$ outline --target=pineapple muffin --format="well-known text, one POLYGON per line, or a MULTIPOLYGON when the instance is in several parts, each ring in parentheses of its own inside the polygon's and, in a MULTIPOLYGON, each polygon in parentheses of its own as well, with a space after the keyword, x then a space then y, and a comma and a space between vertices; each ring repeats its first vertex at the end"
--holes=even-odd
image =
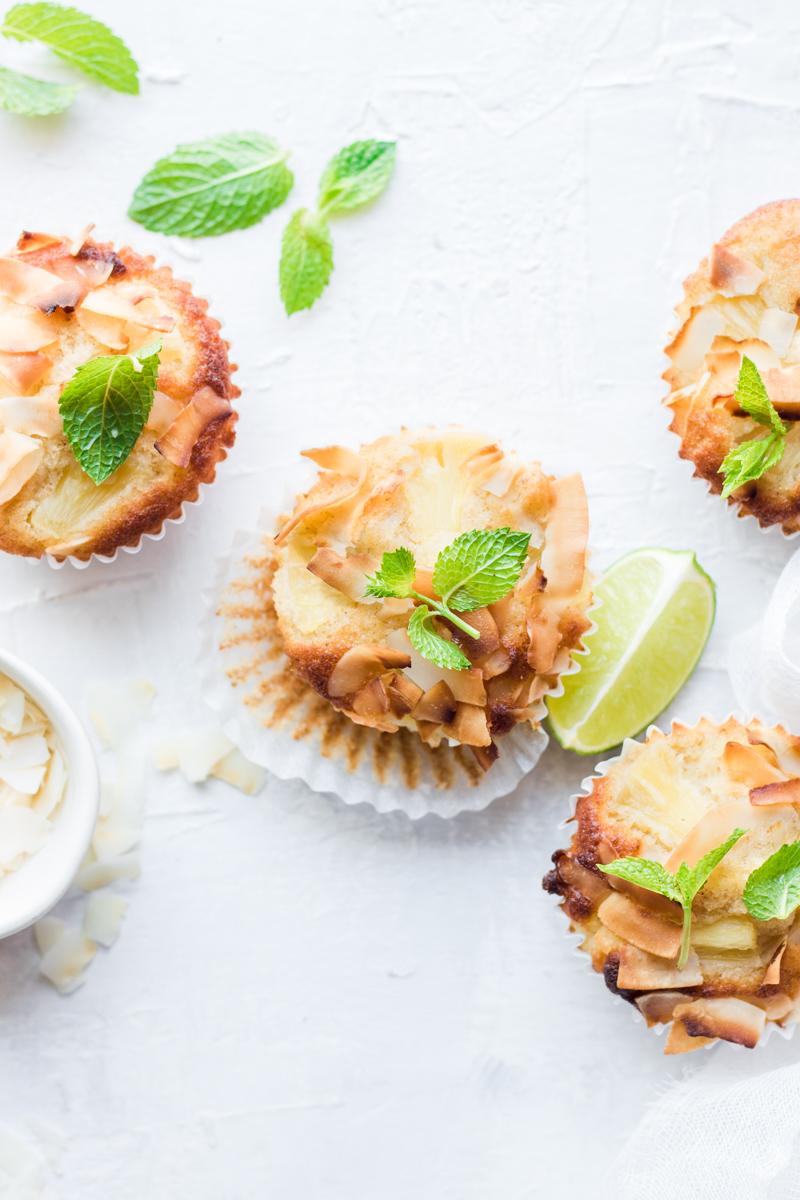
POLYGON ((779 727, 767 727, 755 720, 746 725, 732 718, 719 726, 706 720, 691 728, 675 723, 669 735, 652 729, 643 743, 627 741, 621 754, 577 801, 571 847, 553 854, 554 867, 542 881, 546 890, 562 897, 561 905, 597 972, 602 973, 608 989, 636 1005, 649 1025, 669 1024, 665 1053, 682 1053, 719 1039, 754 1047, 768 1021, 783 1024, 794 1020, 800 985, 800 921, 796 912, 786 919, 756 920, 742 899, 749 875, 784 845, 800 839, 800 740, 779 727), (678 966, 683 912, 677 902, 619 877, 601 872, 598 865, 630 856, 656 861, 674 875, 682 862, 691 867, 737 831, 743 831, 693 900, 689 952, 684 966, 678 966))
POLYGON ((432 748, 442 743, 469 746, 484 770, 497 758, 497 740, 519 723, 537 724, 543 710, 542 696, 554 687, 589 625, 586 613, 591 597, 587 561, 588 513, 583 483, 578 475, 557 479, 503 451, 486 436, 454 430, 401 431, 353 451, 339 446, 304 452, 321 470, 314 486, 300 498, 275 538, 276 564, 273 593, 280 634, 287 656, 300 676, 354 722, 392 734, 402 727, 415 731, 432 748), (429 629, 463 660, 457 670, 436 663, 412 646, 407 629, 436 598, 435 568, 441 552, 462 535, 480 544, 490 531, 520 548, 519 571, 503 598, 458 612, 467 629, 432 615, 429 629), (368 595, 368 586, 388 555, 402 547, 410 562, 415 596, 368 595))
POLYGON ((738 507, 740 515, 752 514, 762 526, 780 525, 787 534, 800 529, 800 428, 794 423, 800 414, 800 332, 797 325, 800 300, 800 199, 769 203, 738 222, 710 249, 710 253, 684 284, 684 297, 677 309, 678 329, 666 352, 672 362, 663 376, 671 389, 666 401, 674 416, 670 427, 680 438, 680 456, 694 463, 696 476, 706 479, 711 491, 720 493, 724 482, 720 469, 727 454, 735 447, 765 433, 764 427, 741 410, 734 396, 741 361, 746 355, 759 371, 774 406, 789 430, 781 459, 760 476, 735 489, 727 500, 738 507))
POLYGON ((120 546, 136 546, 143 534, 157 533, 167 519, 179 516, 183 502, 196 500, 201 484, 211 482, 235 435, 236 415, 230 401, 239 394, 232 382, 227 345, 219 335, 219 324, 207 315, 207 305, 151 259, 82 237, 74 242, 48 235, 23 233, 13 253, 0 259, 0 549, 19 555, 87 560, 94 554, 110 555, 120 546), (79 367, 102 356, 131 354, 160 340, 161 346, 156 388, 148 418, 127 459, 98 485, 82 469, 65 434, 58 398, 79 367))

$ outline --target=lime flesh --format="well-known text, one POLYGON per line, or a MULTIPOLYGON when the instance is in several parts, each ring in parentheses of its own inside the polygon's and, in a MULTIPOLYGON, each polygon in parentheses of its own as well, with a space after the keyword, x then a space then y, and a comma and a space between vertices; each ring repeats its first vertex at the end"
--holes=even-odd
POLYGON ((631 553, 611 566, 594 588, 599 606, 590 613, 597 627, 583 639, 587 651, 576 656, 579 672, 563 677, 564 694, 547 700, 552 731, 562 746, 586 754, 607 750, 641 731, 667 706, 695 668, 713 625, 715 606, 714 583, 700 567, 693 552, 648 548, 631 553))

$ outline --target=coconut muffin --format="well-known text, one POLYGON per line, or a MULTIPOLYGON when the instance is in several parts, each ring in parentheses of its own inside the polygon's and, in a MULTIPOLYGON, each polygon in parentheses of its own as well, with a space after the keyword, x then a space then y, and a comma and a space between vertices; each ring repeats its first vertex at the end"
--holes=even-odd
POLYGON ((518 723, 537 724, 543 710, 542 696, 554 687, 589 625, 590 582, 587 567, 588 511, 580 476, 557 479, 502 449, 486 436, 452 429, 398 433, 353 450, 338 446, 304 452, 321 470, 315 484, 301 497, 275 537, 276 568, 272 593, 284 649, 299 676, 353 721, 391 734, 402 727, 416 731, 427 745, 458 744, 469 746, 484 770, 497 758, 497 741, 518 723), (439 620, 436 632, 456 643, 469 659, 468 670, 441 669, 413 650, 405 630, 417 603, 412 599, 366 597, 367 580, 387 552, 406 546, 416 560, 415 589, 430 596, 437 554, 463 532, 505 528, 530 534, 527 557, 515 587, 499 602, 461 614, 480 635, 477 641, 439 620))
POLYGON ((603 974, 608 989, 636 1005, 650 1025, 669 1024, 665 1053, 679 1053, 695 1049, 716 1038, 753 1047, 769 1021, 782 1024, 795 1019, 800 983, 800 921, 796 912, 786 920, 755 920, 742 901, 748 875, 785 844, 800 839, 800 740, 779 727, 767 727, 755 720, 746 725, 732 718, 719 726, 705 719, 692 728, 675 723, 669 735, 652 729, 644 742, 626 742, 622 753, 576 802, 575 829, 569 848, 553 854, 553 868, 542 882, 546 890, 562 897, 561 905, 596 971, 603 974), (631 855, 660 862, 673 874, 683 861, 692 867, 701 857, 724 842, 736 828, 746 831, 722 860, 694 900, 690 953, 684 968, 677 968, 682 912, 677 903, 598 869, 598 865, 631 855))
POLYGON ((82 237, 73 242, 48 235, 23 233, 14 252, 0 259, 0 549, 19 555, 86 560, 94 554, 110 555, 120 546, 135 546, 144 534, 158 532, 165 520, 179 515, 184 502, 196 500, 201 484, 211 482, 234 440, 236 417, 231 402, 239 393, 232 383, 227 347, 204 302, 151 258, 82 237), (129 457, 99 486, 81 468, 64 433, 58 404, 60 393, 79 367, 98 356, 130 354, 160 339, 162 347, 155 396, 149 418, 129 457))
POLYGON ((680 456, 694 463, 696 475, 706 480, 711 491, 719 493, 724 485, 720 467, 727 453, 742 442, 764 434, 764 428, 739 409, 733 396, 743 355, 751 359, 758 368, 769 395, 789 430, 782 459, 759 478, 740 487, 727 498, 744 514, 754 515, 762 526, 780 525, 787 534, 800 528, 800 390, 800 332, 797 325, 800 300, 800 199, 769 203, 738 222, 710 249, 709 254, 684 284, 684 296, 677 310, 677 331, 666 350, 671 362, 664 376, 671 390, 666 402, 674 415, 670 427, 680 438, 680 456))

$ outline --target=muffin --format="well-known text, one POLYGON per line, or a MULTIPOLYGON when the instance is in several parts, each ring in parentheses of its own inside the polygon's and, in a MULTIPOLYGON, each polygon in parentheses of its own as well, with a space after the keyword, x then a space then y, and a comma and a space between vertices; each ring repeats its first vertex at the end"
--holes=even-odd
POLYGON ((197 499, 201 484, 213 481, 216 467, 233 443, 237 417, 230 402, 240 393, 231 381, 231 367, 218 322, 208 316, 206 302, 195 297, 187 284, 175 280, 169 269, 155 267, 154 259, 82 237, 73 242, 48 235, 23 233, 13 253, 0 260, 0 549, 19 555, 87 560, 94 554, 112 555, 119 546, 134 547, 143 535, 157 533, 166 520, 179 516, 183 503, 197 499), (79 367, 100 356, 131 354, 158 341, 161 345, 156 391, 146 424, 127 459, 98 485, 82 469, 64 432, 58 398, 79 367))
POLYGON ((800 740, 779 727, 767 727, 756 719, 745 725, 732 718, 720 725, 702 719, 694 728, 674 723, 669 735, 652 729, 644 742, 626 742, 620 755, 577 801, 571 846, 552 855, 554 866, 543 881, 545 889, 562 897, 561 905, 596 971, 603 974, 608 989, 638 1007, 649 1025, 669 1025, 665 1053, 682 1053, 720 1039, 753 1047, 767 1024, 793 1022, 800 985, 800 923, 796 912, 785 920, 755 920, 742 897, 749 874, 785 844, 800 840, 800 816, 793 802, 800 801, 800 740), (598 866, 629 855, 657 861, 673 873, 683 861, 693 867, 702 856, 720 845, 737 829, 745 831, 713 871, 693 901, 690 949, 685 966, 678 966, 682 911, 676 902, 600 870, 598 866))
POLYGON ((764 427, 740 410, 734 397, 739 369, 745 355, 755 363, 775 407, 789 429, 780 461, 754 480, 735 490, 728 498, 730 504, 738 505, 740 515, 752 514, 762 526, 780 525, 787 534, 800 529, 800 430, 794 422, 800 413, 800 333, 797 328, 800 297, 800 199, 769 203, 738 222, 710 250, 709 254, 684 284, 684 297, 677 309, 678 329, 666 352, 672 362, 663 376, 671 389, 666 401, 674 416, 670 427, 680 438, 680 456, 693 462, 696 475, 706 480, 712 492, 720 493, 724 482, 720 469, 727 454, 735 447, 765 433, 764 427))
POLYGON ((557 479, 505 452, 486 436, 453 429, 398 433, 353 450, 337 446, 304 452, 321 469, 315 484, 301 497, 275 537, 276 568, 272 588, 281 643, 297 674, 351 721, 391 734, 403 728, 415 731, 428 746, 461 745, 470 747, 482 769, 497 759, 497 741, 519 723, 536 726, 543 710, 542 697, 554 687, 589 626, 590 583, 587 567, 588 512, 580 476, 557 479), (502 600, 459 614, 479 636, 473 637, 444 619, 433 619, 434 632, 464 653, 460 669, 438 666, 412 648, 406 628, 421 600, 434 596, 433 572, 439 553, 464 533, 491 530, 530 536, 517 581, 502 600), (402 547, 414 554, 416 598, 374 597, 366 592, 385 555, 402 547))

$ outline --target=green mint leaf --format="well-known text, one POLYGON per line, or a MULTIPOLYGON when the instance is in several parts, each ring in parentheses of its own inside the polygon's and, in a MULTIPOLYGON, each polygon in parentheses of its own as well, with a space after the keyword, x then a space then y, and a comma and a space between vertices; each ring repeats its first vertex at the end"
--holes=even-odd
POLYGON ((280 293, 288 315, 311 307, 327 286, 333 267, 333 248, 328 226, 324 216, 311 212, 307 209, 301 209, 293 214, 284 232, 279 271, 280 293))
POLYGON ((745 834, 745 829, 735 828, 727 839, 719 846, 709 852, 700 859, 694 867, 690 868, 683 862, 676 873, 676 879, 679 887, 687 902, 691 903, 696 895, 703 887, 712 873, 738 840, 745 834))
POLYGON ((179 145, 171 154, 157 161, 136 188, 128 215, 149 230, 186 237, 214 236, 253 225, 285 201, 293 184, 293 175, 286 165, 286 155, 272 139, 258 132, 227 134, 195 143, 179 145))
POLYGON ((681 896, 675 883, 675 879, 660 863, 650 860, 631 856, 615 860, 608 864, 598 864, 599 871, 622 879, 672 900, 681 903, 681 896))
POLYGON ((725 482, 721 493, 723 498, 727 498, 737 489, 747 483, 758 479, 768 470, 779 462, 785 449, 785 436, 774 431, 762 438, 743 442, 731 449, 721 464, 720 473, 724 476, 725 482))
POLYGON ((512 590, 519 578, 526 560, 530 534, 517 532, 506 527, 492 530, 473 530, 462 534, 440 552, 433 572, 433 584, 436 591, 453 610, 467 612, 496 602, 512 590))
POLYGON ((445 669, 459 670, 470 669, 472 664, 456 644, 442 637, 434 628, 434 615, 424 603, 415 608, 408 622, 407 633, 412 646, 423 656, 439 667, 445 669))
POLYGON ((416 571, 414 555, 407 549, 402 547, 383 554, 380 568, 373 575, 368 577, 365 595, 382 598, 394 597, 404 598, 410 595, 416 571))
POLYGON ((36 41, 44 44, 57 56, 93 79, 119 92, 137 94, 139 90, 138 67, 125 43, 100 21, 74 8, 52 3, 24 3, 13 6, 6 15, 2 29, 4 36, 23 42, 36 41))
POLYGON ((396 143, 373 140, 357 141, 341 150, 329 162, 320 180, 319 207, 328 215, 336 215, 355 210, 379 196, 387 185, 394 170, 396 159, 396 143))
POLYGON ((100 356, 79 367, 60 395, 59 405, 65 434, 81 467, 96 484, 102 483, 126 460, 139 437, 151 410, 159 364, 160 344, 139 350, 136 355, 100 356))
POLYGON ((17 115, 30 116, 47 116, 62 112, 71 105, 78 90, 76 86, 58 84, 37 79, 0 66, 0 107, 17 115))
POLYGON ((750 358, 743 356, 735 390, 735 400, 741 409, 759 423, 768 427, 774 433, 783 435, 787 434, 787 429, 770 399, 758 369, 750 358))
POLYGON ((800 905, 800 841, 785 844, 750 874, 746 882, 743 894, 744 904, 751 916, 758 920, 787 919, 800 905))

